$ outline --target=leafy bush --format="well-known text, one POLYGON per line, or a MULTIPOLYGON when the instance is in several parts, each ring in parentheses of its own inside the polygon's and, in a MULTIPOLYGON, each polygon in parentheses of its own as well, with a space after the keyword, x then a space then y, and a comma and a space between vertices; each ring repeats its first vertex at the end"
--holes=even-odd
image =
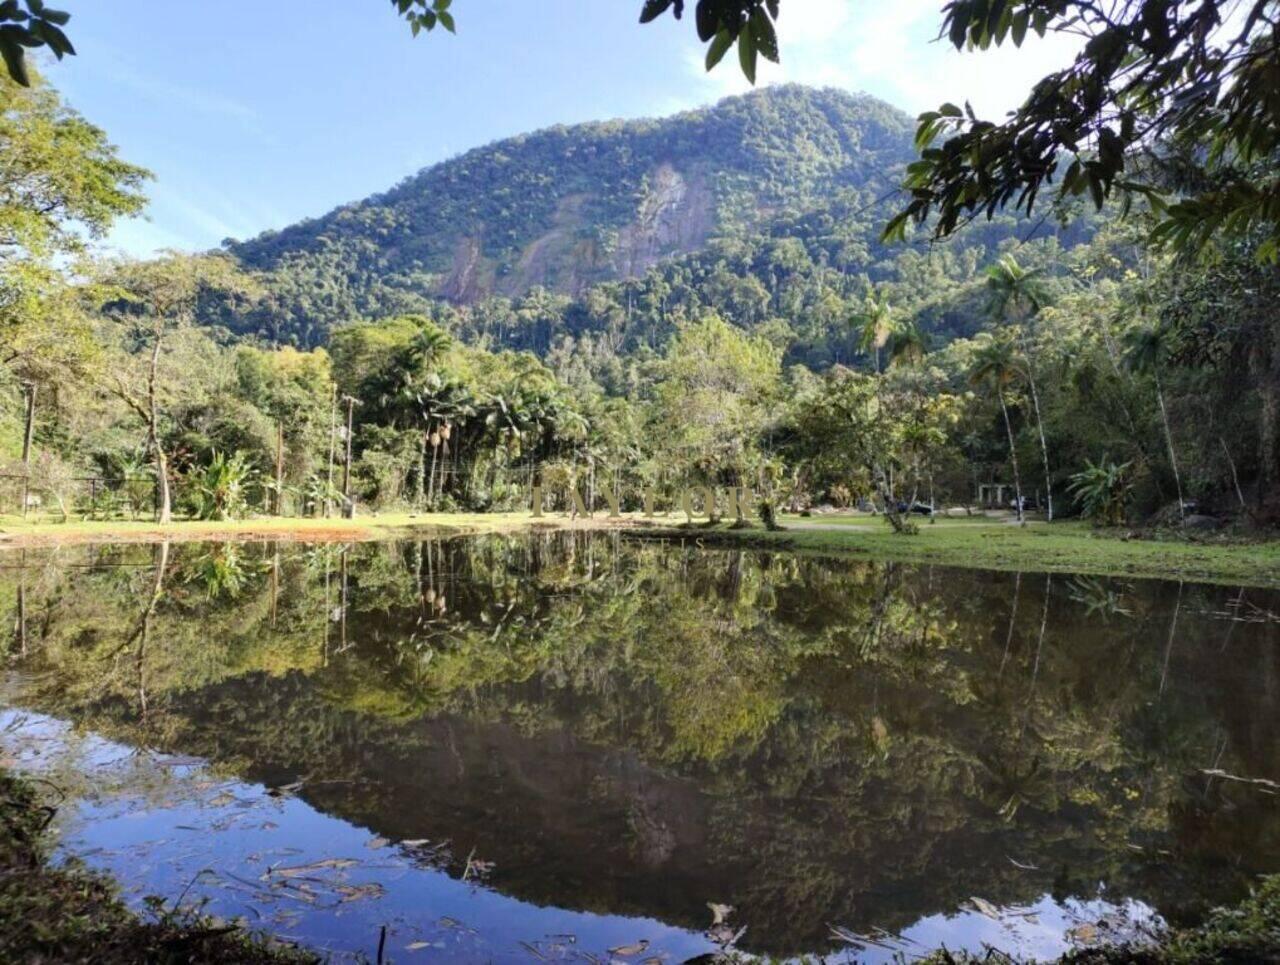
POLYGON ((1132 490, 1129 474, 1132 463, 1116 464, 1105 456, 1096 464, 1086 460, 1086 468, 1070 477, 1068 490, 1074 494, 1084 516, 1093 520, 1099 526, 1123 526, 1125 519, 1125 508, 1132 490))
POLYGON ((194 471, 190 480, 192 484, 192 509, 197 518, 204 520, 227 520, 242 516, 248 508, 247 490, 258 474, 241 451, 237 451, 229 457, 217 451, 208 466, 194 471))

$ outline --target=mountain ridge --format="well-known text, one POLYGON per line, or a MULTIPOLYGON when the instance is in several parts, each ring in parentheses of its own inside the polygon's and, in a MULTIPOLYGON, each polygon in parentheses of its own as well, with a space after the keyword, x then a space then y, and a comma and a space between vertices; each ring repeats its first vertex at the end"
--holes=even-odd
POLYGON ((605 354, 659 347, 680 322, 712 311, 747 329, 766 327, 794 359, 820 368, 849 358, 848 325, 872 284, 900 283, 921 330, 947 338, 973 332, 978 321, 968 286, 1000 249, 1033 238, 1053 237, 1069 246, 1091 234, 1087 216, 1068 230, 1006 214, 967 227, 929 253, 937 268, 921 268, 912 245, 889 247, 879 237, 914 151, 912 118, 875 97, 827 88, 783 84, 663 118, 560 125, 492 142, 406 177, 388 190, 247 241, 226 243, 227 250, 266 280, 267 297, 247 314, 212 306, 202 320, 272 344, 323 345, 334 328, 355 321, 419 313, 462 339, 546 354, 560 343, 589 337, 605 354), (954 295, 943 300, 920 294, 919 285, 930 270, 942 270, 954 295))
POLYGON ((664 118, 558 125, 496 141, 422 169, 383 192, 335 208, 320 216, 225 246, 250 269, 306 275, 327 266, 343 277, 348 310, 366 316, 374 306, 365 297, 375 277, 395 292, 467 304, 491 295, 518 296, 537 286, 576 296, 593 284, 637 277, 664 259, 696 251, 712 238, 758 229, 779 211, 818 208, 841 188, 887 189, 894 184, 894 171, 910 158, 911 118, 871 95, 787 85, 763 89, 664 118))

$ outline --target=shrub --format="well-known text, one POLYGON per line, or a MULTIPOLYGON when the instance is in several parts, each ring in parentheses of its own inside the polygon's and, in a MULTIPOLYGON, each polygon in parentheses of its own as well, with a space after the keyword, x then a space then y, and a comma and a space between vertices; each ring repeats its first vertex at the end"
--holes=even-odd
POLYGON ((1125 522, 1125 508, 1132 491, 1129 474, 1132 463, 1128 462, 1118 465, 1104 457, 1096 464, 1086 460, 1086 468, 1070 478, 1068 491, 1074 493, 1076 502, 1085 517, 1092 519, 1097 526, 1120 526, 1125 522))

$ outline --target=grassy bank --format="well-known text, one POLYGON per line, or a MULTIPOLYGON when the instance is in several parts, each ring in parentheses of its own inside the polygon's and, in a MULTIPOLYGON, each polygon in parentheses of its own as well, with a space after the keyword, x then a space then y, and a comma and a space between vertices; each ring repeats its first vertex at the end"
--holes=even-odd
POLYGON ((1024 526, 987 518, 938 519, 935 523, 921 520, 918 535, 897 535, 883 520, 864 516, 827 516, 808 519, 784 518, 784 531, 770 532, 759 526, 734 531, 724 524, 643 528, 645 536, 700 540, 707 545, 857 556, 906 562, 1009 570, 1071 572, 1100 575, 1181 579, 1237 585, 1280 587, 1280 540, 1242 542, 1213 537, 1197 540, 1136 536, 1125 539, 1122 534, 1099 531, 1082 522, 1030 522, 1024 526))
POLYGON ((313 542, 392 539, 405 537, 509 532, 539 528, 590 528, 608 525, 607 517, 572 521, 564 517, 550 514, 536 519, 526 512, 518 513, 442 513, 420 514, 398 513, 360 516, 356 519, 269 517, 224 521, 181 520, 162 526, 150 520, 92 520, 26 519, 16 516, 0 516, 0 549, 93 543, 224 540, 289 540, 313 542))
POLYGON ((1016 525, 1005 520, 980 517, 920 521, 918 535, 895 534, 882 519, 859 515, 784 518, 785 530, 771 533, 758 525, 742 530, 696 523, 690 526, 628 514, 618 521, 599 513, 593 518, 573 520, 551 513, 538 518, 521 512, 482 514, 387 514, 354 519, 266 518, 218 522, 185 520, 162 526, 146 520, 67 521, 0 516, 0 549, 89 543, 222 540, 353 541, 570 528, 632 527, 643 536, 699 540, 706 545, 857 556, 898 561, 1009 570, 1071 572, 1100 575, 1180 579, 1248 586, 1280 587, 1280 540, 1239 540, 1214 535, 1187 537, 1102 531, 1078 521, 1016 525))
POLYGON ((46 830, 54 810, 39 797, 32 783, 0 771, 0 960, 7 962, 182 963, 293 963, 318 961, 315 956, 283 946, 271 945, 234 927, 196 915, 166 911, 159 905, 149 921, 127 910, 109 881, 72 863, 55 869, 49 862, 46 830))

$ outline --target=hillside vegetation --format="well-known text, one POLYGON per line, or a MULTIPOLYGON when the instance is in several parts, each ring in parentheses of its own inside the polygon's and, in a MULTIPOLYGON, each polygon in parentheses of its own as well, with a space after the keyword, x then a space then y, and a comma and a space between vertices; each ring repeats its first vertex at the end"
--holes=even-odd
MULTIPOLYGON (((670 118, 557 127, 493 143, 422 171, 383 194, 344 206, 321 217, 227 246, 246 268, 267 273, 269 296, 249 317, 223 313, 219 320, 237 331, 295 345, 321 345, 332 327, 350 320, 461 307, 468 327, 508 346, 546 351, 557 335, 615 329, 623 313, 632 345, 667 335, 662 322, 710 307, 747 326, 771 317, 799 318, 807 338, 831 356, 838 302, 861 297, 864 275, 877 280, 902 274, 897 252, 877 240, 913 151, 911 118, 870 96, 792 86, 769 88, 670 118)), ((1004 219, 965 234, 944 249, 972 266, 990 258, 1000 241, 1054 233, 1055 226, 1004 219)))

